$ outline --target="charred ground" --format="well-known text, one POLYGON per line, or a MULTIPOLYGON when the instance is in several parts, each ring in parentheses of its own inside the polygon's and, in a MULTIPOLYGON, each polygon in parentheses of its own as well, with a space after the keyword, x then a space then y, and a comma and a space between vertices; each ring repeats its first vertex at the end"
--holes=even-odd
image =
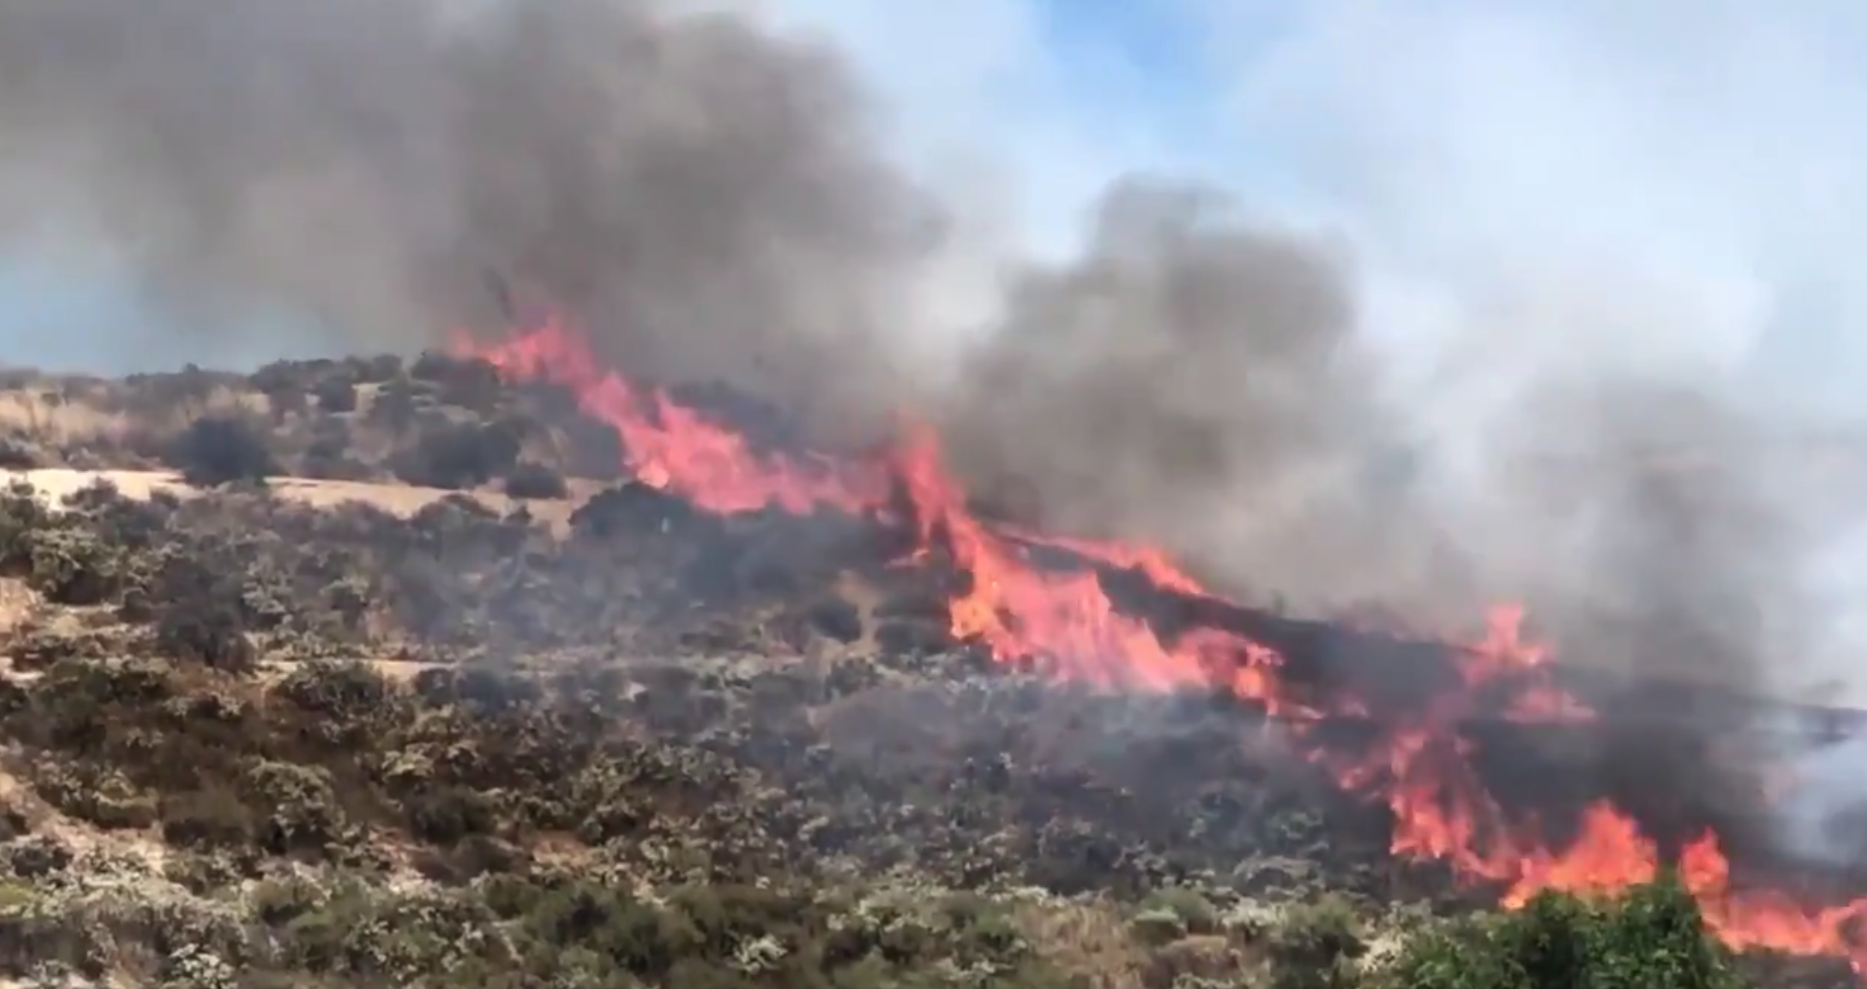
MULTIPOLYGON (((709 516, 622 476, 617 438, 550 387, 510 387, 483 364, 433 356, 274 364, 248 377, 197 371, 105 382, 14 373, 1 394, 8 467, 173 472, 169 486, 135 492, 100 482, 51 500, 22 481, 0 495, 0 586, 5 592, 0 778, 0 970, 17 979, 114 979, 180 986, 965 986, 1214 989, 1227 986, 1572 985, 1578 959, 1666 955, 1680 966, 1671 984, 1718 985, 1730 975, 1675 888, 1641 888, 1620 908, 1545 899, 1515 920, 1486 919, 1490 895, 1388 858, 1386 812, 1349 799, 1285 745, 1280 725, 1224 696, 1100 694, 1006 667, 947 635, 938 571, 891 568, 890 529, 857 516, 709 516), (316 500, 294 478, 346 483, 316 500), (1541 955, 1551 937, 1572 941, 1567 961, 1541 955)), ((1214 617, 1275 639, 1318 680, 1339 674, 1344 630, 1255 613, 1214 617)), ((1845 964, 1749 957, 1743 965, 1776 982, 1851 984, 1845 964)), ((1199 607, 1139 588, 1132 603, 1163 616, 1199 607)), ((1562 756, 1534 741, 1498 777, 1562 756)), ((692 399, 721 408, 744 399, 699 391, 692 399)))

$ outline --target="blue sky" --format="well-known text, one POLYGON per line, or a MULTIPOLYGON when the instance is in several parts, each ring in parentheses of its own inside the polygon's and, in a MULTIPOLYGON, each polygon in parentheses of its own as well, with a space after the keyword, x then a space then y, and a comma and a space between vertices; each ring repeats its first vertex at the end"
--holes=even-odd
MULTIPOLYGON (((904 158, 975 204, 980 228, 968 251, 1068 250, 1087 204, 1111 178, 1136 169, 1188 172, 1230 186, 1257 214, 1335 237, 1354 259, 1368 333, 1417 379, 1441 386, 1513 361, 1526 366, 1561 360, 1639 362, 1709 374, 1761 374, 1801 401, 1845 402, 1856 370, 1867 371, 1867 284, 1858 239, 1867 211, 1867 81, 1867 9, 1837 0, 1793 0, 1780 4, 1671 0, 984 0, 715 0, 760 6, 786 29, 813 33, 847 50, 878 99, 904 158)), ((55 365, 83 362, 105 369, 260 356, 189 352, 172 338, 122 332, 136 318, 106 286, 15 265, 0 275, 0 344, 6 356, 55 365)), ((955 266, 985 271, 973 256, 955 266)))
POLYGON ((1216 109, 1214 81, 1196 54, 1197 19, 1169 4, 1148 4, 1107 0, 1048 0, 1039 6, 1044 38, 1067 79, 1066 85, 1085 102, 1119 107, 1122 113, 1147 118, 1159 130, 1193 140, 1210 129, 1216 109))
POLYGON ((0 268, 0 361, 53 367, 84 368, 97 367, 98 349, 85 337, 94 332, 103 335, 108 327, 136 321, 136 313, 116 292, 101 290, 94 280, 71 277, 37 264, 18 261, 0 268))
POLYGON ((296 331, 285 318, 267 327, 267 333, 237 337, 187 334, 186 327, 167 327, 153 322, 150 312, 136 305, 133 283, 94 268, 53 264, 28 256, 0 265, 0 364, 19 363, 51 370, 111 374, 174 369, 191 362, 211 367, 251 368, 283 356, 313 356, 319 352, 315 335, 296 331))

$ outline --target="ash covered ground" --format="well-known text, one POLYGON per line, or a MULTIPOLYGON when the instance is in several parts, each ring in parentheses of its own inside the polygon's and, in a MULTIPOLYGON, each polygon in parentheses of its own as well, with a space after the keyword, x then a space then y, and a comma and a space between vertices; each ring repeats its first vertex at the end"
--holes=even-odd
MULTIPOLYGON (((1704 718, 1759 724, 1751 702, 1671 683, 1636 687, 1520 664, 1471 691, 1461 663, 1490 652, 1223 604, 1069 547, 1041 546, 1026 562, 1088 579, 1164 641, 1215 628, 1278 651, 1281 693, 1252 695, 1245 660, 1213 654, 1199 681, 1097 682, 1063 656, 1001 656, 986 636, 957 636, 953 604, 972 591, 948 544, 926 553, 904 498, 871 512, 710 511, 631 476, 614 428, 580 413, 566 389, 515 380, 476 360, 436 357, 273 364, 250 377, 192 372, 104 382, 16 373, 7 383, 7 465, 19 482, 0 499, 0 562, 6 595, 0 967, 12 978, 189 986, 1081 986, 1138 989, 1274 985, 1574 985, 1572 965, 1682 951, 1669 984, 1849 985, 1850 922, 1820 915, 1863 888, 1833 862, 1801 862, 1755 822, 1754 750, 1706 751, 1704 718), (1411 768, 1389 765, 1445 810, 1476 783, 1516 825, 1536 816, 1551 855, 1576 844, 1603 800, 1636 819, 1650 851, 1627 843, 1486 879, 1457 856, 1408 848, 1393 780, 1356 789, 1343 768, 1391 758, 1400 726, 1448 730, 1460 745, 1411 768), (1730 862, 1733 892, 1709 891, 1692 844, 1710 828, 1730 862), (1521 702, 1555 689, 1596 710, 1593 721, 1533 714, 1521 702), (1522 946, 1569 937, 1576 956, 1560 964, 1522 946), (1652 765, 1604 765, 1602 754, 1645 748, 1652 765), (1642 854, 1681 865, 1676 880, 1642 870, 1642 854)), ((679 393, 725 423, 744 399, 702 388, 679 393)), ((761 453, 786 449, 781 430, 752 444, 761 453)))

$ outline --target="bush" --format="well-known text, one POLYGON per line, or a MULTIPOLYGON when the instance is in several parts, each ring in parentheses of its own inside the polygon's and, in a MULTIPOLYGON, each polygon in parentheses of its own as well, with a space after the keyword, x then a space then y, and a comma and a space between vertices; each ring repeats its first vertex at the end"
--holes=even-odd
POLYGON ((250 906, 257 919, 262 923, 274 927, 282 927, 302 916, 315 912, 326 901, 326 893, 318 885, 303 878, 289 877, 282 879, 265 881, 255 885, 248 896, 250 906))
POLYGON ((1277 989, 1340 989, 1356 984, 1359 974, 1359 962, 1368 951, 1361 927, 1351 904, 1332 895, 1316 903, 1293 907, 1284 922, 1271 938, 1270 955, 1274 968, 1273 986, 1277 989))
POLYGON ((506 495, 515 499, 536 500, 562 499, 569 496, 567 481, 560 473, 544 465, 531 462, 525 462, 517 465, 505 478, 503 487, 506 495))
POLYGON ((409 377, 418 381, 429 382, 438 386, 437 397, 442 404, 453 405, 483 414, 490 414, 496 409, 505 391, 505 385, 496 368, 479 358, 463 357, 429 351, 419 356, 409 367, 409 377))
POLYGON ((396 378, 381 384, 363 417, 364 423, 371 428, 397 434, 403 433, 414 425, 418 412, 415 389, 410 381, 400 378, 396 378))
POLYGON ((30 470, 43 466, 43 457, 35 444, 23 437, 0 437, 0 469, 13 470, 30 470))
POLYGON ((312 395, 316 400, 320 411, 330 414, 352 413, 357 407, 358 403, 355 385, 349 380, 338 375, 320 380, 313 388, 312 395))
POLYGON ((346 358, 344 363, 359 384, 380 384, 400 377, 404 372, 404 361, 400 355, 388 354, 371 357, 354 357, 346 358))
POLYGON ((374 473, 370 467, 349 452, 351 446, 347 439, 319 436, 309 444, 300 458, 298 474, 306 478, 324 480, 361 481, 370 479, 374 473))
POLYGON ((261 366, 248 376, 247 383, 252 389, 276 401, 282 396, 293 395, 302 398, 308 381, 329 362, 311 362, 287 360, 280 360, 261 366))
POLYGON ((1736 972, 1730 954, 1709 937, 1694 899, 1671 877, 1629 890, 1617 900, 1593 904, 1555 893, 1543 893, 1521 911, 1473 924, 1457 925, 1418 936, 1386 972, 1384 981, 1395 989, 1583 989, 1614 987, 1647 989, 1743 989, 1746 983, 1736 972))
POLYGON ((94 534, 74 529, 61 528, 40 531, 32 540, 30 552, 30 582, 54 603, 82 606, 104 603, 116 594, 121 584, 121 563, 116 548, 97 538, 94 534))
POLYGON ((274 631, 290 618, 295 604, 290 584, 279 584, 277 572, 261 571, 249 577, 240 558, 258 549, 254 544, 223 543, 191 552, 165 556, 149 585, 147 608, 155 611, 155 643, 165 655, 235 672, 251 669, 255 654, 247 634, 274 631))
POLYGON ((237 848, 248 842, 256 831, 255 817, 238 794, 229 789, 217 787, 165 795, 160 802, 159 817, 163 839, 173 845, 197 848, 237 848))
POLYGON ((336 840, 345 821, 327 774, 321 770, 290 763, 263 761, 249 768, 241 782, 247 804, 253 807, 267 808, 269 812, 260 823, 258 835, 260 846, 275 854, 301 849, 322 850, 336 840))
POLYGON ((484 425, 445 423, 424 431, 412 448, 397 456, 394 470, 397 477, 407 483, 423 486, 456 490, 476 487, 511 470, 516 462, 520 446, 516 432, 503 424, 484 425))
POLYGON ((425 790, 406 800, 409 825, 412 834, 434 845, 450 846, 468 837, 492 833, 495 825, 493 809, 489 800, 481 794, 465 788, 444 786, 425 790))
POLYGON ((1143 911, 1154 911, 1172 915, 1188 933, 1198 935, 1216 934, 1220 926, 1218 912, 1211 902, 1197 890, 1183 887, 1169 887, 1156 891, 1144 900, 1142 905, 1143 911))
POLYGON ((141 829, 155 822, 157 815, 156 801, 138 788, 121 772, 88 760, 44 766, 34 788, 47 803, 71 816, 85 820, 105 829, 141 829))
POLYGON ((164 462, 180 473, 186 483, 195 487, 211 487, 242 481, 264 483, 268 476, 278 473, 278 466, 261 431, 247 419, 216 415, 196 419, 172 443, 164 462))
POLYGON ((395 689, 392 683, 367 664, 314 661, 299 665, 282 678, 275 688, 275 695, 326 722, 341 726, 363 722, 379 713, 392 699, 395 689))
POLYGON ((250 672, 256 665, 257 653, 246 635, 246 625, 236 605, 204 595, 192 600, 175 602, 159 614, 155 627, 155 644, 162 654, 178 659, 198 662, 213 668, 231 672, 250 672))

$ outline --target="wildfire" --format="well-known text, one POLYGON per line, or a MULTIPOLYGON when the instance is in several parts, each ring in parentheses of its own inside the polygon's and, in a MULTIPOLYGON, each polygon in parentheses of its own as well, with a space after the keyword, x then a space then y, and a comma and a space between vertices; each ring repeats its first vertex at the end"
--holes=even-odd
MULTIPOLYGON (((571 389, 586 414, 617 429, 630 471, 641 482, 681 495, 702 509, 724 514, 774 508, 801 515, 823 509, 852 512, 881 511, 897 489, 911 506, 923 557, 942 548, 967 581, 949 606, 953 634, 984 643, 1000 660, 1029 662, 1052 675, 1109 689, 1162 690, 1190 687, 1227 689, 1281 717, 1302 720, 1361 711, 1352 698, 1321 712, 1290 696, 1276 651, 1228 632, 1203 628, 1167 641, 1143 620, 1119 612, 1093 571, 1052 572, 1033 565, 1026 552, 1033 546, 1057 547, 1098 563, 1139 570, 1162 589, 1207 597, 1210 593, 1156 548, 1043 534, 991 525, 968 510, 965 493, 944 466, 938 437, 926 428, 909 428, 887 464, 755 451, 742 435, 684 406, 659 389, 641 388, 601 364, 578 333, 555 317, 493 346, 460 341, 461 351, 483 358, 514 379, 547 381, 571 389)), ((1648 881, 1660 871, 1660 854, 1631 817, 1605 802, 1586 808, 1573 839, 1556 851, 1527 823, 1510 821, 1485 790, 1472 766, 1472 743, 1457 731, 1484 690, 1508 689, 1505 716, 1526 721, 1586 721, 1593 713, 1543 675, 1550 650, 1523 638, 1521 608, 1497 609, 1484 636, 1457 651, 1463 688, 1449 692, 1406 723, 1391 726, 1369 754, 1349 762, 1318 748, 1314 757, 1348 790, 1385 803, 1394 818, 1392 850, 1396 855, 1441 861, 1465 878, 1496 883, 1512 907, 1547 889, 1589 895, 1648 881)), ((1734 891, 1716 837, 1708 834, 1684 849, 1677 866, 1686 886, 1700 901, 1710 930, 1734 947, 1845 957, 1867 972, 1867 945, 1852 931, 1867 915, 1867 898, 1839 907, 1810 907, 1771 891, 1734 891)))
POLYGON ((853 512, 881 502, 887 491, 887 476, 864 465, 841 463, 817 456, 802 460, 781 454, 756 456, 743 436, 709 420, 670 398, 661 388, 642 390, 615 372, 602 368, 581 337, 552 315, 532 331, 513 336, 495 346, 479 348, 463 337, 457 345, 513 377, 548 381, 571 389, 585 415, 614 427, 621 438, 629 470, 642 482, 680 495, 706 511, 729 514, 776 507, 799 515, 826 506, 853 512))
MULTIPOLYGON (((1033 657, 1058 676, 1106 687, 1164 690, 1218 682, 1278 713, 1297 710, 1278 693, 1273 669, 1279 660, 1271 649, 1218 630, 1202 630, 1169 646, 1142 621, 1118 613, 1093 572, 1044 573, 1028 565, 1022 546, 991 529, 965 509, 965 496, 943 468, 937 438, 923 428, 911 429, 896 458, 896 471, 912 504, 923 547, 943 540, 957 568, 970 576, 970 589, 949 604, 953 633, 960 638, 979 638, 1001 658, 1033 657)), ((1150 561, 1169 570, 1164 555, 1127 554, 1116 548, 1100 558, 1112 561, 1150 561)))
POLYGON ((1867 953, 1851 930, 1867 912, 1867 900, 1858 900, 1845 905, 1809 911, 1780 894, 1766 890, 1736 892, 1729 889, 1729 865, 1718 846, 1716 836, 1708 833, 1683 849, 1679 870, 1685 886, 1699 901, 1708 927, 1733 948, 1770 948, 1794 954, 1848 956, 1858 973, 1867 965, 1867 953))

